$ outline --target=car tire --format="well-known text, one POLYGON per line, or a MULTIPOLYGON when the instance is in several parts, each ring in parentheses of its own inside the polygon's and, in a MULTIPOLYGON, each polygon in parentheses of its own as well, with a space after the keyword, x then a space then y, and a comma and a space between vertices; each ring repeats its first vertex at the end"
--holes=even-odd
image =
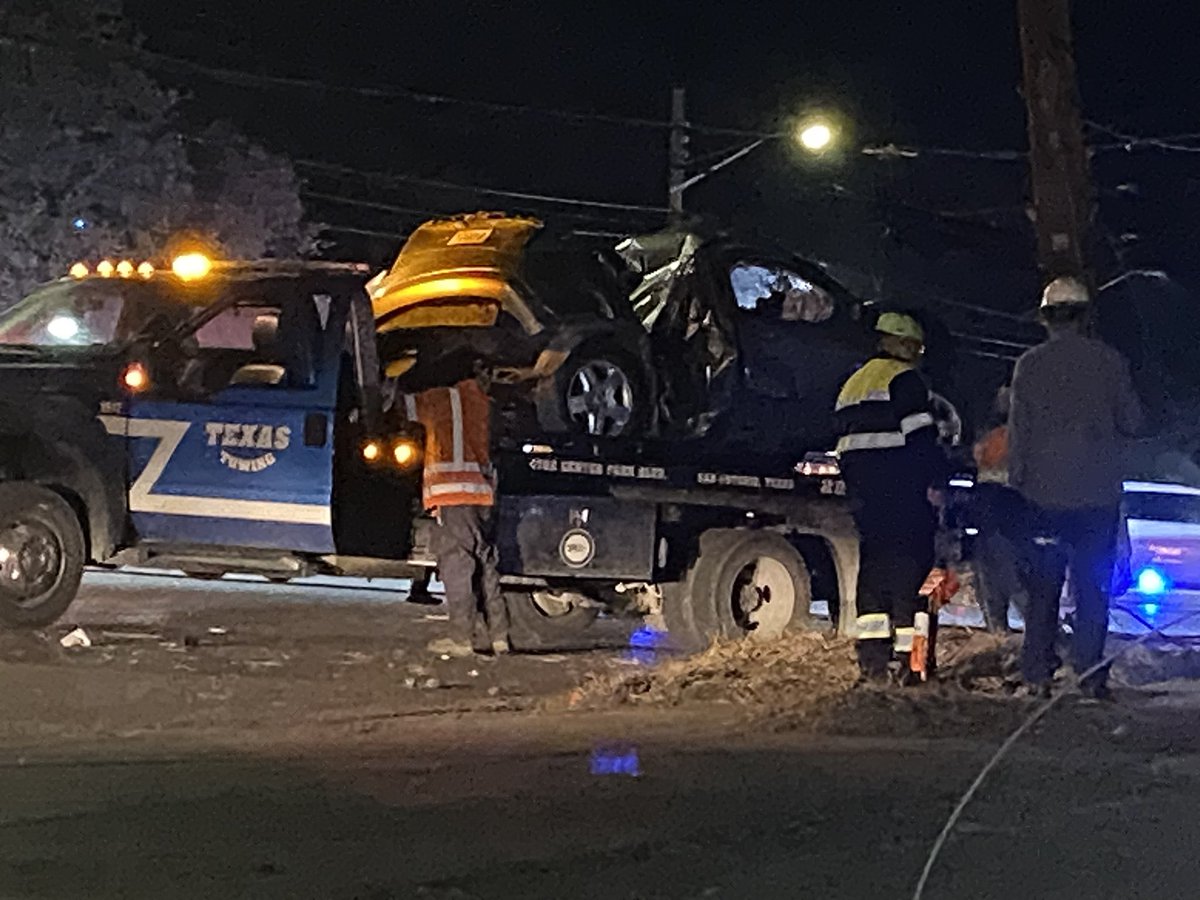
POLYGON ((559 605, 525 590, 505 593, 510 619, 510 642, 515 649, 525 651, 536 651, 576 649, 587 644, 586 635, 599 614, 596 607, 566 601, 559 605))
POLYGON ((715 639, 743 638, 766 641, 776 639, 788 631, 814 629, 821 625, 811 614, 811 578, 801 553, 782 536, 773 532, 715 528, 701 535, 698 557, 680 583, 664 586, 664 615, 671 644, 678 649, 697 650, 715 639))
POLYGON ((537 409, 539 424, 546 432, 572 434, 589 437, 621 439, 645 433, 650 423, 654 401, 644 362, 609 339, 585 342, 575 349, 564 363, 539 390, 537 409))
POLYGON ((84 534, 75 510, 58 494, 44 487, 28 483, 0 483, 0 624, 15 628, 40 628, 52 624, 64 614, 77 595, 86 559, 84 534))

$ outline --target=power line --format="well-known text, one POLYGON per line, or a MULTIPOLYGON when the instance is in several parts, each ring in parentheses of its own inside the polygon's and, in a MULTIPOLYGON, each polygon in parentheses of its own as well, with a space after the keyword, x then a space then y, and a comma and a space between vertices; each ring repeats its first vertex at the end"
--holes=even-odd
POLYGON ((432 216, 443 216, 448 214, 444 211, 404 206, 374 201, 364 200, 320 192, 305 190, 301 190, 302 198, 345 204, 378 210, 379 211, 419 216, 426 218, 432 216))
MULTIPOLYGON (((669 131, 673 124, 666 120, 468 98, 398 86, 383 86, 332 84, 318 79, 264 74, 203 64, 177 56, 107 42, 102 45, 87 42, 86 49, 99 48, 128 62, 140 62, 150 68, 202 76, 214 81, 246 88, 266 87, 353 95, 379 99, 397 99, 435 106, 454 106, 511 114, 543 116, 577 124, 597 123, 669 131)), ((1006 162, 1025 161, 1029 156, 1024 150, 976 150, 946 147, 903 145, 890 143, 864 146, 860 152, 864 155, 882 159, 917 159, 923 156, 1006 162)), ((1200 147, 1179 142, 1200 139, 1200 134, 1190 133, 1148 137, 1126 134, 1093 122, 1086 123, 1116 138, 1118 142, 1090 145, 1093 152, 1150 148, 1189 153, 1200 153, 1200 147)), ((788 137, 788 131, 749 129, 687 122, 684 127, 692 133, 768 141, 788 137)), ((47 46, 59 49, 78 49, 25 36, 16 37, 0 35, 0 43, 30 46, 47 46)))
MULTIPOLYGON (((542 116, 578 124, 597 123, 668 131, 672 127, 670 121, 641 117, 600 113, 460 97, 399 86, 378 86, 333 84, 315 79, 254 73, 243 70, 212 66, 175 56, 137 48, 132 54, 149 66, 201 76, 230 85, 245 87, 269 87, 354 95, 378 99, 400 99, 433 106, 455 106, 499 113, 542 116)), ((689 130, 699 133, 737 137, 775 136, 752 130, 692 123, 688 125, 689 130)))
MULTIPOLYGON (((374 210, 422 220, 459 214, 463 211, 460 206, 438 209, 419 208, 325 192, 311 191, 306 189, 301 191, 301 196, 306 199, 374 210)), ((600 215, 594 215, 583 212, 565 210, 552 213, 555 221, 570 220, 604 229, 615 236, 623 237, 647 230, 647 224, 600 215), (610 229, 622 229, 617 232, 610 229)))
MULTIPOLYGON (((468 98, 392 85, 356 85, 334 84, 316 79, 265 74, 203 64, 176 56, 138 48, 132 51, 134 56, 153 66, 187 72, 237 86, 252 87, 273 87, 348 94, 381 99, 402 99, 429 105, 459 106, 487 111, 548 117, 577 124, 598 123, 661 130, 670 130, 673 124, 668 120, 468 98)), ((1024 160, 1028 152, 1016 150, 976 150, 940 147, 908 147, 889 144, 863 148, 863 154, 887 157, 940 156, 1002 161, 1024 160)), ((1123 143, 1097 146, 1092 149, 1127 149, 1129 144, 1189 152, 1200 152, 1200 147, 1177 143, 1183 140, 1200 138, 1200 133, 1147 137, 1122 134, 1090 120, 1088 124, 1117 138, 1123 143)), ((684 126, 690 131, 704 134, 752 139, 773 139, 787 136, 787 132, 693 123, 684 126)))
POLYGON ((1123 132, 1092 120, 1085 120, 1086 125, 1115 139, 1120 143, 1101 145, 1093 149, 1119 149, 1129 151, 1146 147, 1175 152, 1200 153, 1200 146, 1181 143, 1181 141, 1198 139, 1200 135, 1192 134, 1173 135, 1162 137, 1144 137, 1123 132))
POLYGON ((298 167, 356 176, 385 183, 401 183, 529 201, 627 212, 666 213, 668 208, 644 205, 620 203, 508 190, 459 183, 440 179, 367 171, 345 166, 318 161, 301 159, 293 162, 298 167))
POLYGON ((1027 160, 1028 154, 1024 151, 1008 150, 978 151, 954 148, 902 146, 892 143, 880 145, 870 145, 862 148, 861 154, 881 159, 914 159, 925 156, 986 160, 1008 162, 1027 160))
POLYGON ((407 235, 396 232, 392 232, 349 226, 329 224, 327 223, 321 226, 321 230, 329 232, 351 234, 392 239, 402 241, 406 239, 407 235))

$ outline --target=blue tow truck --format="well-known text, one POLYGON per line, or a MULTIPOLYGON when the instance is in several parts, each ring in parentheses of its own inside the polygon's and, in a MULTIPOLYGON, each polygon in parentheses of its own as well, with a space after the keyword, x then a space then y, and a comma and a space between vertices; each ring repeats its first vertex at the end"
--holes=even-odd
MULTIPOLYGON (((321 573, 404 578, 431 566, 420 503, 421 435, 384 409, 376 322, 362 265, 296 262, 219 263, 191 253, 166 266, 109 261, 44 286, 0 317, 0 622, 11 627, 43 627, 62 616, 76 595, 85 565, 165 567, 204 577, 239 571, 283 579, 321 573)), ((585 639, 591 622, 605 608, 661 621, 677 645, 696 645, 716 635, 763 637, 813 625, 808 604, 815 594, 845 608, 852 602, 858 551, 835 462, 816 455, 797 468, 743 458, 738 465, 707 463, 692 443, 686 455, 648 444, 617 446, 592 437, 499 430, 495 455, 499 477, 501 559, 519 647, 536 648, 585 639)))

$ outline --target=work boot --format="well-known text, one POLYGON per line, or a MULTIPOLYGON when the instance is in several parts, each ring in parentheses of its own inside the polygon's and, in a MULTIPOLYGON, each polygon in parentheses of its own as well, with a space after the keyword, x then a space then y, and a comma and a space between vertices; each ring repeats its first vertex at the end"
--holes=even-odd
POLYGON ((856 643, 856 653, 860 671, 859 684, 873 684, 886 685, 890 682, 889 664, 892 654, 891 641, 869 640, 856 643))
POLYGON ((501 638, 493 639, 491 643, 491 651, 494 656, 498 656, 505 655, 511 652, 509 640, 502 636, 501 638))
POLYGON ((922 678, 921 674, 912 670, 907 664, 900 666, 896 676, 896 683, 903 688, 916 688, 925 686, 932 683, 932 679, 922 678))
POLYGON ((1081 696, 1084 702, 1093 703, 1110 703, 1115 702, 1115 698, 1110 688, 1105 683, 1091 682, 1081 683, 1079 688, 1081 696))
POLYGON ((1051 682, 1026 682, 1017 687, 1016 696, 1029 699, 1040 700, 1049 700, 1052 696, 1051 682))
POLYGON ((440 605, 442 601, 430 593, 428 585, 414 582, 407 597, 407 602, 419 605, 440 605))
POLYGON ((440 638, 432 641, 427 645, 427 650, 432 653, 457 658, 466 658, 476 654, 470 642, 456 640, 452 638, 440 638))

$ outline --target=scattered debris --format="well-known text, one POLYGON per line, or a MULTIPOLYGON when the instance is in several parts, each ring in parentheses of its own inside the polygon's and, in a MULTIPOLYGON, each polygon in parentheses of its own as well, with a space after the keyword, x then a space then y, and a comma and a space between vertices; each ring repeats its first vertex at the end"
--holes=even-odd
POLYGON ((78 627, 73 630, 61 638, 59 642, 62 647, 67 649, 76 648, 89 648, 93 646, 93 642, 88 634, 83 628, 78 627))
POLYGON ((816 633, 798 633, 772 642, 730 641, 717 642, 701 654, 681 659, 672 659, 652 668, 592 677, 568 697, 569 704, 576 707, 621 703, 677 705, 692 702, 723 702, 752 706, 820 709, 855 685, 858 674, 851 643, 816 633))
POLYGON ((127 632, 102 630, 99 635, 107 642, 161 641, 161 635, 150 632, 127 632))
POLYGON ((210 626, 207 630, 209 635, 218 636, 223 636, 228 634, 228 629, 220 626, 210 626))
POLYGON ((916 733, 976 730, 982 722, 1002 728, 1025 707, 1013 698, 1014 675, 1020 638, 948 630, 939 637, 939 676, 936 682, 909 688, 860 686, 852 641, 817 632, 796 633, 772 642, 720 641, 693 657, 668 659, 656 666, 593 675, 553 704, 571 709, 591 709, 614 705, 681 705, 709 703, 737 706, 756 719, 770 720, 776 728, 811 727, 842 733, 916 733), (996 713, 1002 707, 1011 710, 1011 714, 996 713))
POLYGON ((475 678, 479 678, 480 672, 476 669, 472 669, 467 672, 468 677, 475 678))

